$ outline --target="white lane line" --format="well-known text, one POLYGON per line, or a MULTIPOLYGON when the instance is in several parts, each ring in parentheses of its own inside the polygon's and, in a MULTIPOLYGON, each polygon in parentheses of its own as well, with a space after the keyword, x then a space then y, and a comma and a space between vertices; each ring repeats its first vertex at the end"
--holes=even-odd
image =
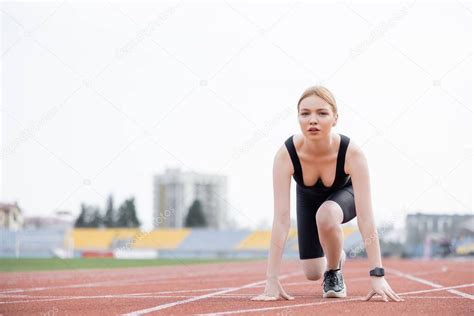
MULTIPOLYGON (((101 281, 89 283, 72 284, 64 285, 53 286, 43 287, 38 287, 19 289, 12 289, 1 291, 0 294, 4 294, 21 293, 36 291, 53 290, 59 289, 80 288, 101 287, 123 285, 129 285, 138 281, 134 280, 132 281, 114 280, 104 280, 106 281, 101 281)), ((151 280, 149 278, 141 280, 144 281, 151 280)), ((157 281, 159 280, 161 279, 157 279, 157 281)))
MULTIPOLYGON (((127 280, 127 278, 119 280, 107 280, 89 283, 70 284, 64 285, 50 286, 27 288, 0 289, 0 294, 7 294, 22 293, 36 291, 54 290, 59 289, 80 288, 103 287, 115 287, 125 285, 134 285, 141 286, 149 284, 158 285, 165 285, 170 283, 174 284, 183 283, 187 284, 191 281, 189 279, 183 280, 187 276, 176 276, 171 276, 152 278, 148 277, 140 279, 130 277, 131 280, 127 280)), ((195 275, 189 275, 189 278, 197 278, 204 283, 211 283, 215 279, 215 275, 208 273, 199 273, 195 275)), ((219 281, 230 280, 240 280, 242 276, 229 277, 223 276, 219 277, 219 281)))
MULTIPOLYGON (((272 310, 284 309, 288 309, 300 307, 304 307, 320 305, 327 304, 344 303, 345 302, 362 300, 365 297, 361 296, 359 297, 353 297, 348 299, 344 299, 330 300, 311 303, 297 304, 276 306, 272 307, 259 308, 236 310, 199 314, 200 316, 233 314, 253 312, 260 312, 272 310)), ((468 287, 474 286, 474 282, 473 284, 465 284, 454 286, 425 290, 409 292, 401 293, 397 294, 402 295, 406 298, 414 298, 409 296, 404 296, 410 294, 416 294, 432 292, 441 291, 457 288, 468 287)), ((452 297, 459 299, 464 299, 464 297, 452 297)))
MULTIPOLYGON (((141 315, 149 313, 179 305, 182 305, 191 302, 200 300, 219 295, 251 287, 261 284, 266 282, 266 280, 262 280, 244 285, 239 287, 232 288, 225 290, 214 292, 184 300, 177 301, 172 303, 163 304, 153 307, 132 312, 124 314, 122 316, 130 316, 141 315)), ((302 272, 296 272, 294 273, 287 274, 279 277, 280 280, 293 276, 302 274, 302 272)))
POLYGON ((330 304, 341 303, 351 301, 355 301, 360 300, 364 297, 351 297, 353 298, 345 299, 329 300, 311 303, 295 304, 269 307, 238 310, 227 311, 223 312, 219 312, 203 314, 196 314, 201 316, 208 315, 220 315, 233 314, 253 312, 258 312, 274 310, 283 309, 287 309, 301 307, 306 307, 319 305, 330 304))
MULTIPOLYGON (((225 289, 230 289, 228 288, 210 288, 208 289, 185 290, 175 291, 163 291, 159 292, 137 293, 113 294, 95 296, 89 295, 69 296, 60 296, 49 295, 39 296, 16 294, 9 295, 7 294, 0 294, 0 298, 30 298, 30 300, 4 301, 0 302, 0 304, 23 303, 52 301, 67 300, 90 299, 113 298, 145 298, 176 297, 180 296, 161 296, 160 294, 165 294, 180 293, 184 292, 188 293, 193 292, 201 292, 206 291, 206 292, 225 289)), ((187 296, 181 296, 182 297, 196 297, 191 295, 187 296)))
POLYGON ((163 294, 170 294, 179 293, 198 292, 202 292, 220 290, 229 289, 229 287, 220 287, 222 288, 217 288, 199 289, 185 290, 165 291, 154 292, 142 293, 137 293, 127 294, 130 295, 144 295, 163 294))
MULTIPOLYGON (((151 278, 149 277, 140 279, 126 280, 107 280, 89 283, 85 283, 62 285, 41 287, 9 289, 0 291, 0 295, 5 294, 22 293, 36 291, 55 290, 59 289, 80 288, 103 287, 115 287, 125 285, 132 285, 161 284, 172 283, 174 284, 184 282, 190 283, 189 279, 184 281, 181 279, 185 276, 177 277, 179 276, 171 276, 169 277, 163 277, 151 278)), ((241 276, 237 277, 227 277, 219 278, 219 280, 230 280, 241 279, 241 276)), ((198 274, 202 280, 207 276, 211 278, 215 276, 208 273, 202 274, 202 273, 198 274)))
MULTIPOLYGON (((41 302, 67 300, 95 299, 110 298, 116 299, 121 298, 129 299, 154 298, 194 298, 194 295, 144 295, 138 296, 128 295, 113 295, 91 296, 32 296, 26 297, 8 296, 4 298, 10 298, 23 299, 25 300, 7 301, 0 302, 0 304, 22 303, 41 302)), ((249 298, 253 295, 245 294, 223 294, 221 295, 217 295, 212 297, 225 298, 249 298)), ((298 296, 301 297, 314 297, 307 294, 307 296, 298 296)))
MULTIPOLYGON (((165 291, 154 292, 138 293, 131 293, 117 294, 115 295, 124 296, 122 295, 136 296, 157 295, 164 294, 185 293, 202 292, 206 292, 225 289, 228 289, 228 286, 223 288, 215 288, 201 289, 187 290, 165 291)), ((71 295, 66 296, 62 295, 36 295, 18 294, 12 293, 14 294, 0 294, 0 298, 37 298, 63 298, 76 297, 71 295)))
POLYGON ((1 305, 5 304, 20 303, 45 302, 53 301, 68 300, 73 300, 92 299, 113 298, 124 298, 137 299, 146 298, 146 296, 142 296, 120 295, 100 295, 98 296, 79 296, 61 297, 55 298, 26 300, 8 301, 0 302, 1 305))
MULTIPOLYGON (((173 297, 175 296, 139 296, 131 294, 124 294, 120 295, 112 295, 90 296, 70 296, 47 299, 27 300, 4 302, 0 302, 0 304, 20 303, 43 302, 49 301, 68 300, 93 299, 110 298, 152 298, 173 297)), ((353 298, 342 300, 311 303, 273 307, 253 309, 221 312, 217 313, 203 314, 201 315, 215 315, 250 312, 292 308, 326 304, 329 303, 339 303, 358 300, 364 297, 353 297, 353 298)), ((442 297, 434 296, 436 297, 428 296, 406 296, 412 294, 417 294, 448 290, 458 288, 470 287, 474 286, 474 283, 470 284, 465 284, 454 286, 423 290, 400 293, 398 293, 406 298, 421 298, 425 299, 430 298, 436 299, 441 298, 449 298, 464 299, 464 297, 442 297)), ((214 297, 227 298, 232 298, 231 294, 227 296, 224 294, 212 296, 214 297)), ((254 295, 243 295, 233 294, 237 297, 245 296, 250 297, 254 295)), ((311 297, 309 296, 297 296, 300 297, 311 297)))
MULTIPOLYGON (((186 290, 164 291, 140 293, 131 293, 103 295, 101 296, 62 296, 46 295, 42 296, 11 294, 0 294, 0 298, 24 298, 29 300, 8 301, 0 302, 0 304, 5 304, 44 301, 74 300, 79 299, 89 299, 112 298, 134 298, 132 296, 141 296, 142 298, 177 297, 192 297, 190 296, 164 296, 161 294, 189 293, 198 292, 204 292, 222 290, 230 289, 223 286, 223 288, 213 288, 186 290)), ((305 281, 301 282, 283 283, 281 284, 284 286, 301 284, 310 286, 315 282, 309 281, 305 281)), ((216 297, 222 297, 227 296, 231 297, 246 296, 250 297, 256 295, 252 293, 247 294, 225 294, 216 297)), ((445 288, 440 288, 441 289, 425 290, 403 293, 398 295, 406 294, 410 294, 430 292, 444 290, 445 288)), ((437 269, 414 274, 412 275, 419 275, 441 272, 437 269)), ((366 280, 366 277, 362 277, 358 278, 350 278, 345 280, 352 281, 366 280)), ((451 287, 445 287, 448 289, 467 287, 474 285, 468 284, 467 285, 463 285, 451 287)), ((89 284, 78 284, 67 286, 70 287, 82 287, 89 284)), ((313 296, 300 295, 297 297, 311 297, 313 296)), ((254 286, 248 288, 259 288, 263 286, 254 286)), ((104 282, 100 282, 96 283, 91 283, 92 286, 104 282)), ((35 290, 45 289, 47 288, 35 288, 35 290)), ((62 287, 47 287, 54 289, 62 287)))
MULTIPOLYGON (((473 287, 474 285, 474 283, 470 283, 472 284, 463 284, 461 285, 444 287, 431 289, 425 290, 409 291, 411 292, 397 293, 400 295, 409 295, 414 294, 427 293, 441 291, 445 291, 445 290, 449 292, 449 290, 458 288, 473 287)), ((466 297, 462 296, 460 297, 464 298, 466 297)))
POLYGON ((408 296, 404 298, 415 299, 455 299, 460 300, 465 299, 465 298, 457 296, 448 296, 450 297, 444 296, 408 296))
MULTIPOLYGON (((25 298, 31 300, 12 301, 0 302, 0 304, 33 302, 55 300, 91 299, 110 298, 175 298, 196 297, 192 295, 159 295, 160 292, 155 293, 141 293, 121 294, 113 295, 91 296, 45 296, 23 295, 6 295, 0 298, 25 298)), ((438 296, 434 297, 430 296, 409 296, 407 295, 427 293, 459 288, 473 287, 474 283, 470 284, 465 284, 454 286, 426 290, 422 290, 400 293, 397 294, 410 298, 420 297, 421 298, 444 298, 438 296)), ((235 293, 231 294, 223 294, 214 296, 214 297, 225 298, 253 297, 255 294, 242 294, 235 293)), ((298 295, 298 298, 308 297, 309 298, 314 297, 314 295, 298 295)), ((465 298, 456 296, 454 297, 443 297, 446 298, 452 298, 463 299, 465 298)))
MULTIPOLYGON (((1 297, 4 298, 25 298, 24 300, 8 301, 1 301, 0 305, 19 303, 45 302, 54 301, 80 300, 97 299, 103 299, 107 298, 116 299, 120 298, 129 299, 159 298, 183 298, 188 297, 195 298, 195 295, 144 295, 118 294, 116 295, 101 295, 93 296, 89 295, 79 296, 41 296, 23 297, 13 296, 1 297)), ((236 295, 233 297, 221 295, 215 297, 228 298, 232 298, 241 297, 244 295, 236 295)), ((244 296, 249 296, 248 294, 244 296)))
MULTIPOLYGON (((445 287, 441 285, 430 281, 425 279, 420 278, 413 275, 409 274, 390 268, 385 268, 386 271, 413 281, 430 286, 434 288, 441 288, 445 287)), ((447 291, 453 294, 466 298, 473 300, 474 300, 474 295, 469 294, 452 289, 447 290, 447 291)))

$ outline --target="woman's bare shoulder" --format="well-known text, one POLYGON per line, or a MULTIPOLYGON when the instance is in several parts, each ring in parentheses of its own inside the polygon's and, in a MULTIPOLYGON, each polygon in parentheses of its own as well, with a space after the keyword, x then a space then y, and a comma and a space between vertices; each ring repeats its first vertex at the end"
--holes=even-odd
POLYGON ((300 148, 299 147, 301 143, 303 138, 303 135, 301 134, 294 134, 293 137, 293 141, 296 148, 300 148))
POLYGON ((293 166, 291 159, 291 157, 285 144, 283 144, 277 151, 275 154, 274 161, 274 166, 278 168, 279 170, 291 175, 294 173, 293 166))
POLYGON ((345 170, 346 174, 350 174, 350 167, 352 162, 357 159, 364 158, 365 158, 365 155, 360 145, 355 141, 351 138, 347 148, 346 156, 345 161, 345 170))

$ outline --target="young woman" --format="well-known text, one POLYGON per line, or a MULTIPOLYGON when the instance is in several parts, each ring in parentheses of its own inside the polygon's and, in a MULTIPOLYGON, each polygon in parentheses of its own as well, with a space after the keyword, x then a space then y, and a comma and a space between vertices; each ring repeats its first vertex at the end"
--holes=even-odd
POLYGON ((291 177, 295 179, 297 198, 297 219, 299 254, 306 279, 317 280, 323 277, 323 297, 346 297, 346 288, 341 270, 345 259, 343 248, 343 234, 341 225, 357 217, 358 226, 365 243, 369 264, 368 274, 371 280, 372 289, 364 299, 368 300, 377 293, 386 301, 390 298, 395 301, 402 301, 385 280, 382 265, 379 242, 372 210, 369 173, 366 157, 360 147, 343 134, 332 133, 332 128, 337 124, 338 114, 335 98, 328 89, 320 86, 307 88, 298 102, 298 118, 302 134, 289 137, 275 155, 273 168, 274 216, 266 276, 266 286, 263 293, 250 299, 268 301, 276 300, 280 297, 289 300, 295 299, 284 291, 278 279, 282 254, 290 227, 290 189, 291 177))

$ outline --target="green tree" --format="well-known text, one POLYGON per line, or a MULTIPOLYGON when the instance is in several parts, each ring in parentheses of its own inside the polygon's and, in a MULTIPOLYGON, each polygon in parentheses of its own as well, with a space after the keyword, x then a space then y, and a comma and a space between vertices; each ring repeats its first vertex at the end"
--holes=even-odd
POLYGON ((202 209, 202 205, 200 201, 196 199, 191 206, 186 217, 185 222, 185 227, 206 227, 207 225, 207 221, 204 214, 202 209))
POLYGON ((103 225, 103 219, 101 215, 101 212, 99 207, 92 207, 90 208, 91 218, 88 224, 88 227, 92 227, 96 228, 104 226, 103 225))
POLYGON ((75 222, 74 227, 82 228, 80 227, 86 227, 86 220, 87 206, 83 203, 81 203, 81 209, 80 213, 75 222))
POLYGON ((117 227, 139 227, 140 223, 136 215, 136 210, 134 201, 134 197, 126 200, 119 206, 118 213, 117 227))
POLYGON ((116 212, 114 208, 114 203, 112 194, 110 194, 107 201, 106 210, 105 215, 103 219, 103 225, 106 227, 115 227, 116 225, 116 212))
POLYGON ((81 209, 80 213, 75 222, 74 226, 79 228, 84 227, 100 227, 102 224, 102 218, 100 210, 97 206, 90 206, 84 203, 81 203, 81 209))

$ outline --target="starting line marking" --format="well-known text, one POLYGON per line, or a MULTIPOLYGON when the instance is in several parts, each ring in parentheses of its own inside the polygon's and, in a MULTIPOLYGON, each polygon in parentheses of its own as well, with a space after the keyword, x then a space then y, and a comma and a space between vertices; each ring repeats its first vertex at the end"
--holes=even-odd
MULTIPOLYGON (((266 280, 263 280, 251 283, 238 287, 232 288, 225 290, 210 293, 184 300, 177 301, 172 303, 163 304, 153 307, 132 312, 121 315, 126 316, 130 316, 141 315, 168 308, 179 305, 185 304, 191 302, 196 301, 223 294, 231 292, 240 290, 246 288, 253 287, 257 285, 262 284, 266 282, 266 280)), ((280 276, 280 280, 284 279, 291 276, 298 275, 302 274, 302 272, 295 272, 297 273, 292 273, 280 276)))
MULTIPOLYGON (((326 304, 343 303, 345 302, 362 300, 365 297, 359 296, 361 297, 357 297, 346 299, 339 299, 336 301, 324 301, 311 303, 297 304, 278 306, 259 308, 247 309, 218 312, 202 314, 197 314, 201 316, 218 315, 235 314, 239 313, 258 312, 273 310, 284 309, 288 309, 300 307, 304 307, 320 305, 326 304)), ((431 292, 447 290, 455 288, 469 287, 474 286, 474 282, 473 284, 466 284, 448 287, 417 291, 403 293, 399 293, 399 295, 403 295, 424 293, 431 292)), ((454 298, 461 299, 465 297, 452 297, 454 298)), ((409 296, 408 296, 405 298, 414 298, 409 296)), ((437 299, 442 297, 436 297, 437 299)), ((446 296, 441 298, 447 298, 446 296)))
MULTIPOLYGON (((384 269, 392 273, 410 280, 430 286, 437 289, 442 288, 443 288, 443 286, 439 284, 432 282, 428 280, 417 277, 410 274, 404 273, 400 271, 394 269, 388 268, 384 269)), ((469 294, 452 289, 448 289, 447 291, 453 294, 469 299, 474 300, 474 295, 469 294)))

